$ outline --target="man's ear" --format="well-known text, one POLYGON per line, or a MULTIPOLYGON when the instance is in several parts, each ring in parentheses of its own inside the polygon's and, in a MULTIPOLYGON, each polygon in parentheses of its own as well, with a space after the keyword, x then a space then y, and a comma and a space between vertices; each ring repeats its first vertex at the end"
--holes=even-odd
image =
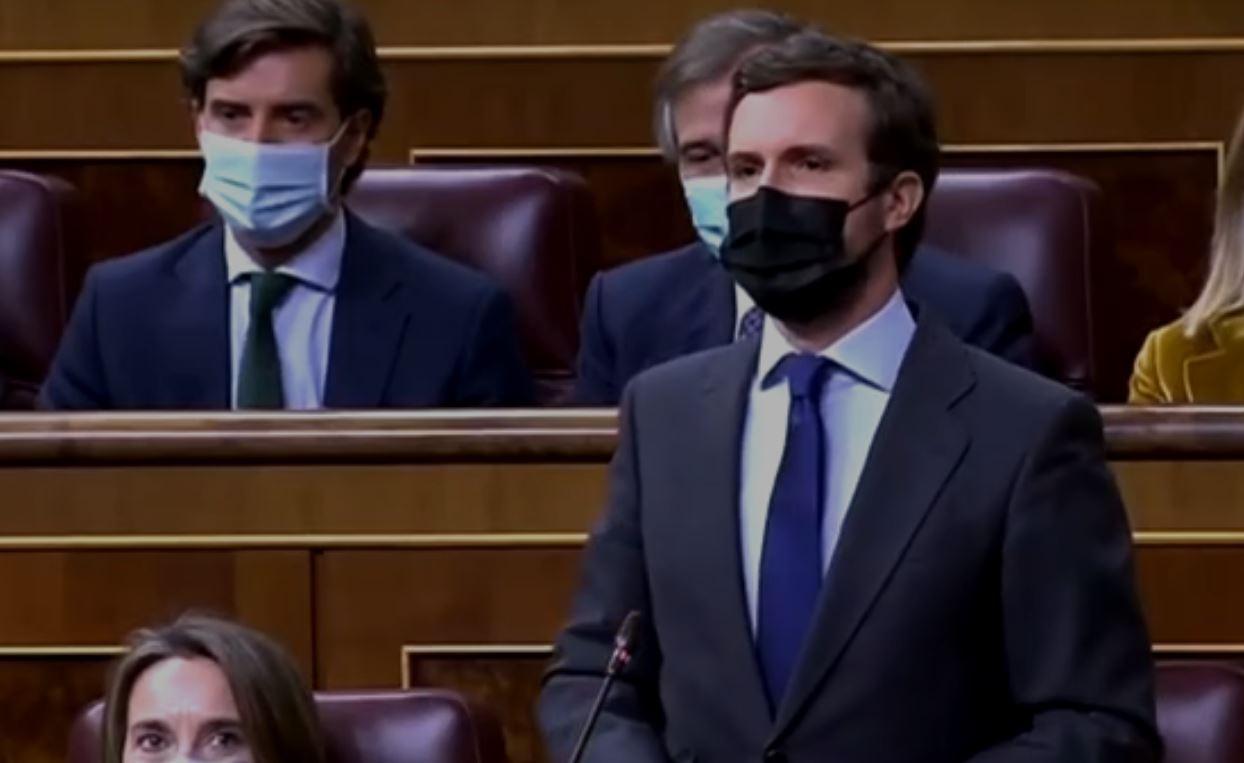
POLYGON ((925 192, 923 181, 914 171, 904 171, 894 178, 885 194, 885 227, 888 232, 894 232, 904 227, 916 214, 924 202, 925 192))

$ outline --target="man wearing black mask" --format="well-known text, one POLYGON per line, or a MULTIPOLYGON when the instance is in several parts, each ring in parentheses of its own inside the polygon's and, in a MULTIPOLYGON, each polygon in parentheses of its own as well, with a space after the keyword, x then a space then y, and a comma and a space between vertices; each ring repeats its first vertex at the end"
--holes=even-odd
POLYGON ((589 544, 581 589, 541 695, 541 722, 554 759, 565 759, 609 657, 612 633, 630 610, 646 623, 638 653, 606 706, 586 761, 1058 761, 1143 761, 1157 758, 1151 659, 1133 578, 1128 522, 1103 454, 1100 418, 1086 398, 961 343, 931 315, 912 311, 898 287, 899 258, 918 243, 925 199, 936 177, 938 150, 930 99, 918 78, 904 64, 869 46, 803 32, 754 56, 736 74, 727 121, 730 234, 722 250, 722 263, 772 320, 757 338, 683 358, 640 375, 626 392, 606 511, 589 544))

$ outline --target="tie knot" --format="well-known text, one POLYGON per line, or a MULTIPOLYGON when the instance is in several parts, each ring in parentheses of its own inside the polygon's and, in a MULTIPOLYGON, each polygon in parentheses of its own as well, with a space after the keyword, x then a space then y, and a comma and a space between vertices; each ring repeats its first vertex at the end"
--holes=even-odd
POLYGON ((250 299, 250 310, 252 318, 270 314, 283 300, 296 283, 296 279, 287 275, 270 271, 264 271, 250 275, 251 292, 250 299))
POLYGON ((785 355, 770 375, 770 381, 774 382, 782 378, 788 378, 792 399, 818 397, 832 365, 831 361, 819 355, 802 353, 785 355))

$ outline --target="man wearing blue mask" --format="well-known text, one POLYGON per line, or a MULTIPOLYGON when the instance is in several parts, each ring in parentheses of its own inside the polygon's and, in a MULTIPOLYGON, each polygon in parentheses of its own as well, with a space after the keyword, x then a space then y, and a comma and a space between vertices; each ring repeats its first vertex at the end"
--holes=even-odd
MULTIPOLYGON (((722 125, 729 96, 731 75, 746 56, 799 32, 804 26, 787 16, 760 10, 740 10, 713 16, 697 24, 675 48, 662 67, 656 83, 655 132, 665 158, 677 166, 699 241, 674 251, 658 255, 598 275, 590 287, 584 311, 575 400, 582 405, 615 405, 628 381, 640 371, 670 359, 755 335, 763 324, 763 314, 718 263, 717 253, 726 234, 727 183, 722 156, 722 125)), ((1014 277, 964 261, 925 245, 913 256, 902 277, 906 297, 939 313, 961 339, 1021 365, 1033 368, 1032 321, 1025 296, 1014 277)))
POLYGON ((530 380, 519 353, 512 308, 504 293, 484 277, 394 235, 373 228, 348 212, 341 200, 362 171, 385 106, 386 88, 370 29, 361 14, 339 0, 227 0, 199 28, 180 61, 205 167, 199 191, 218 211, 220 219, 145 252, 95 267, 89 275, 41 398, 46 407, 62 409, 290 409, 515 405, 530 402, 530 380))

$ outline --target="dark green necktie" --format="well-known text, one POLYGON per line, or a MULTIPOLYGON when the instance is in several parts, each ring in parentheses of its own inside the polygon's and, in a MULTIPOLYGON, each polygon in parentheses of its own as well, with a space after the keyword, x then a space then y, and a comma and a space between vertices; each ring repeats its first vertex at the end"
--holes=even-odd
POLYGON ((278 346, 273 323, 273 312, 282 302, 296 283, 296 279, 283 274, 265 271, 252 274, 250 278, 250 320, 240 366, 237 395, 237 408, 241 410, 254 409, 284 409, 285 403, 278 346))

